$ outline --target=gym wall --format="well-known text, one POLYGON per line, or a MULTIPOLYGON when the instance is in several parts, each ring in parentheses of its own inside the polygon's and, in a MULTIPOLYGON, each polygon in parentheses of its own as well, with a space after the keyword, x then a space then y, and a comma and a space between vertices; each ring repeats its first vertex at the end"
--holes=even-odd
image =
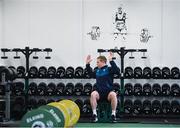
MULTIPOLYGON (((175 66, 179 67, 180 61, 178 58, 179 49, 180 43, 179 45, 180 38, 178 34, 180 31, 179 18, 180 20, 180 0, 0 0, 0 47, 12 48, 17 47, 23 48, 26 46, 42 48, 50 47, 54 50, 50 54, 52 58, 51 60, 45 60, 46 53, 38 53, 40 60, 33 60, 31 57, 30 66, 33 65, 39 66, 43 65, 48 66, 53 65, 57 67, 61 65, 66 67, 70 65, 75 67, 77 66, 85 66, 85 57, 90 53, 94 59, 98 56, 97 49, 100 48, 111 48, 124 46, 127 48, 147 48, 148 52, 146 54, 148 58, 145 60, 141 59, 142 54, 138 53, 134 54, 135 58, 134 60, 130 60, 127 58, 131 55, 126 55, 125 60, 125 65, 134 67, 139 66, 143 67, 148 66, 152 67, 157 66, 161 67, 166 66, 170 67, 175 66), (112 33, 113 33, 113 18, 119 6, 123 7, 127 14, 127 23, 128 33, 130 33, 125 41, 119 38, 114 40, 112 33), (92 26, 100 26, 101 36, 97 41, 91 40, 90 36, 86 34, 90 31, 92 26), (142 28, 148 28, 153 36, 147 43, 140 42, 139 37, 142 28)), ((5 60, 0 60, 2 64, 18 66, 19 65, 25 65, 24 56, 19 60, 14 60, 13 58, 14 54, 8 53, 9 59, 5 60)), ((117 55, 117 62, 119 65, 119 59, 117 55)), ((92 65, 95 66, 95 60, 92 65)))

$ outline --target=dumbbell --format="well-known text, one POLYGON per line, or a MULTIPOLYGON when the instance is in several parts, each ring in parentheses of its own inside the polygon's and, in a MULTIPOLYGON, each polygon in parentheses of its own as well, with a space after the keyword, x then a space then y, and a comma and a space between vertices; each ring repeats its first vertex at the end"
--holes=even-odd
POLYGON ((150 79, 152 76, 151 68, 149 67, 145 67, 143 70, 143 78, 148 79, 150 79))
POLYGON ((56 84, 52 82, 48 84, 47 87, 47 92, 46 92, 48 96, 51 96, 56 94, 56 84))
POLYGON ((81 83, 76 83, 74 89, 74 94, 77 96, 81 96, 83 93, 83 84, 81 83))
POLYGON ((46 100, 44 99, 39 99, 37 102, 37 107, 39 107, 47 104, 46 100))
POLYGON ((140 100, 135 100, 133 104, 133 113, 137 115, 140 114, 141 114, 142 110, 142 101, 140 100))
POLYGON ((5 86, 1 84, 0 85, 0 95, 5 95, 5 86))
POLYGON ((87 115, 91 114, 92 110, 91 108, 90 101, 91 100, 88 99, 84 100, 83 109, 82 109, 84 116, 89 116, 87 115))
POLYGON ((133 111, 133 104, 132 100, 126 99, 124 102, 124 110, 125 114, 131 114, 133 111))
POLYGON ((22 117, 25 111, 25 101, 24 97, 17 97, 14 101, 11 106, 11 115, 12 117, 10 118, 14 118, 16 120, 20 120, 22 117))
POLYGON ((47 77, 50 78, 55 78, 56 72, 56 68, 54 66, 50 66, 47 71, 47 77))
POLYGON ((27 91, 28 95, 37 95, 37 90, 38 88, 37 83, 33 82, 31 82, 28 87, 28 93, 27 91))
POLYGON ((26 71, 24 66, 18 66, 17 69, 17 76, 20 78, 24 78, 25 77, 25 73, 26 71))
POLYGON ((94 83, 92 90, 92 91, 97 90, 97 83, 94 83))
POLYGON ((170 94, 170 85, 166 83, 162 85, 162 95, 165 96, 169 96, 170 94))
POLYGON ((29 73, 28 74, 29 78, 37 78, 38 76, 38 68, 34 66, 32 66, 31 68, 30 66, 29 73))
POLYGON ((113 78, 117 79, 120 78, 120 71, 119 71, 115 73, 114 72, 113 78))
POLYGON ((174 83, 173 85, 172 83, 171 90, 171 95, 174 96, 180 96, 180 88, 178 84, 174 83))
MULTIPOLYGON (((88 79, 92 78, 92 76, 85 67, 84 72, 83 74, 84 78, 88 79)), ((93 70, 94 69, 90 68, 91 72, 93 72, 93 70)))
MULTIPOLYGON (((8 80, 12 81, 16 79, 17 77, 17 72, 15 68, 16 67, 10 66, 11 67, 0 66, 0 76, 2 76, 3 72, 5 76, 5 81, 9 81, 8 80)), ((0 77, 0 81, 3 81, 1 79, 2 77, 0 77)))
POLYGON ((140 67, 135 67, 134 70, 134 78, 138 79, 142 78, 142 68, 140 67))
POLYGON ((36 99, 32 98, 30 99, 28 99, 27 104, 27 109, 30 110, 37 108, 37 103, 36 99))
POLYGON ((143 103, 143 113, 146 115, 151 114, 151 109, 152 111, 151 106, 151 102, 148 100, 144 100, 143 103))
POLYGON ((14 82, 12 86, 13 86, 11 92, 12 90, 12 95, 20 96, 24 94, 24 88, 25 86, 23 82, 14 82))
POLYGON ((143 86, 143 95, 146 96, 150 96, 151 94, 151 85, 149 83, 145 83, 143 86))
POLYGON ((65 75, 66 78, 74 78, 74 68, 70 66, 66 68, 65 75))
POLYGON ((65 78, 65 73, 66 69, 62 66, 61 66, 57 68, 56 74, 56 78, 65 78))
POLYGON ((124 93, 125 96, 129 96, 133 95, 133 85, 130 83, 126 83, 124 87, 125 88, 124 93))
POLYGON ((47 87, 46 83, 42 82, 40 83, 39 84, 37 89, 37 93, 39 96, 43 96, 47 95, 47 87))
POLYGON ((163 114, 170 114, 171 112, 171 105, 169 101, 168 100, 164 100, 163 102, 162 100, 162 110, 163 114))
POLYGON ((0 112, 5 111, 6 106, 5 103, 7 101, 3 100, 0 100, 0 112))
POLYGON ((171 78, 175 79, 179 79, 180 77, 180 72, 178 67, 173 67, 171 70, 171 78))
POLYGON ((158 83, 154 83, 156 84, 153 84, 152 89, 152 95, 155 96, 160 96, 161 94, 161 87, 158 83))
POLYGON ((152 103, 152 113, 155 115, 161 114, 161 104, 159 100, 154 100, 152 103))
POLYGON ((126 67, 125 70, 124 77, 130 79, 134 77, 133 70, 133 68, 131 67, 126 67))
POLYGON ((41 78, 46 78, 47 76, 47 68, 44 66, 40 66, 42 67, 39 67, 38 73, 38 77, 41 78))
POLYGON ((173 100, 172 102, 171 100, 171 105, 172 113, 176 115, 179 115, 180 113, 180 105, 178 101, 177 100, 173 100))
POLYGON ((162 72, 160 68, 158 67, 154 67, 152 71, 152 77, 155 79, 161 79, 162 77, 162 72))
POLYGON ((169 79, 171 77, 171 73, 169 68, 167 67, 163 67, 162 70, 162 78, 167 79, 169 79))
POLYGON ((89 96, 91 93, 92 92, 92 88, 93 88, 91 83, 86 83, 84 86, 83 94, 87 96, 89 96))
POLYGON ((113 83, 113 89, 117 95, 120 95, 120 84, 118 83, 113 83))
POLYGON ((80 115, 80 111, 76 103, 72 101, 68 100, 63 100, 59 102, 53 102, 46 105, 42 106, 37 109, 35 109, 26 113, 23 117, 21 121, 21 122, 20 126, 23 127, 33 127, 31 128, 38 127, 72 127, 78 122, 80 115))
POLYGON ((141 96, 142 94, 142 85, 140 83, 136 83, 134 86, 134 89, 133 93, 134 91, 134 96, 141 96))
POLYGON ((57 84, 56 91, 56 95, 60 95, 60 96, 64 95, 65 89, 65 84, 61 82, 57 84))
POLYGON ((72 83, 67 83, 65 89, 65 95, 71 96, 72 94, 73 96, 74 90, 74 84, 72 83))
POLYGON ((80 66, 75 69, 75 73, 74 74, 75 78, 83 78, 83 75, 84 71, 83 67, 80 66))
POLYGON ((79 99, 75 100, 75 102, 78 106, 80 110, 81 115, 83 111, 82 112, 83 108, 83 100, 79 99))

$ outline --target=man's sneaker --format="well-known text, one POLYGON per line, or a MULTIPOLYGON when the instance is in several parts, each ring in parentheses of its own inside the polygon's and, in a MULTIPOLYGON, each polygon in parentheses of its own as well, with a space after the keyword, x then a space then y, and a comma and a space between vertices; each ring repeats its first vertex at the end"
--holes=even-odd
POLYGON ((116 117, 115 115, 111 115, 111 119, 113 123, 117 122, 116 117))
POLYGON ((92 118, 92 122, 97 122, 98 120, 98 119, 97 115, 93 114, 92 118))

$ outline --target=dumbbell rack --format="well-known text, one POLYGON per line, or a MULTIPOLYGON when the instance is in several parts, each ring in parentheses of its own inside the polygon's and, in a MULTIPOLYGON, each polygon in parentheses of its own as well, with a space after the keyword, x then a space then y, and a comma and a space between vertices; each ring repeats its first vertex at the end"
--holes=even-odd
POLYGON ((123 106, 124 102, 124 78, 125 80, 124 73, 124 58, 127 53, 132 52, 130 53, 137 52, 143 52, 143 53, 147 52, 147 49, 125 49, 125 47, 120 47, 120 49, 98 49, 97 52, 99 53, 108 52, 117 53, 120 57, 121 65, 120 82, 121 87, 120 90, 120 96, 121 102, 120 111, 123 112, 124 112, 124 104, 123 106))
MULTIPOLYGON (((35 52, 35 57, 32 58, 37 59, 39 58, 36 55, 37 52, 47 52, 47 56, 44 58, 49 59, 50 59, 49 52, 52 52, 52 49, 50 48, 41 49, 37 48, 31 48, 27 46, 28 47, 26 47, 23 49, 19 48, 15 48, 11 49, 3 48, 2 47, 1 52, 3 52, 3 56, 0 58, 5 59, 9 58, 6 56, 5 55, 6 52, 16 52, 16 56, 15 55, 14 59, 18 59, 21 57, 17 55, 18 52, 20 52, 24 54, 25 56, 26 62, 25 60, 26 65, 25 63, 26 67, 26 71, 25 71, 26 73, 24 78, 25 80, 25 105, 27 102, 28 97, 27 93, 29 82, 28 71, 29 73, 29 63, 30 55, 35 52)), ((5 115, 9 118, 7 119, 10 119, 10 103, 6 105, 9 106, 7 113, 7 115, 5 115)), ((10 98, 10 91, 9 91, 8 95, 9 95, 8 97, 10 98)), ((8 88, 10 89, 10 87, 8 88)))

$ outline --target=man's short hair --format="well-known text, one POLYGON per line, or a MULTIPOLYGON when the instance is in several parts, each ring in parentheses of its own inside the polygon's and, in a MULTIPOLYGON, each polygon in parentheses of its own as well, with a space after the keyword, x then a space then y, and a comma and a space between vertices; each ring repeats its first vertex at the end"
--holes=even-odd
POLYGON ((99 59, 102 63, 102 61, 106 63, 107 61, 106 57, 104 56, 100 56, 96 58, 99 59))

